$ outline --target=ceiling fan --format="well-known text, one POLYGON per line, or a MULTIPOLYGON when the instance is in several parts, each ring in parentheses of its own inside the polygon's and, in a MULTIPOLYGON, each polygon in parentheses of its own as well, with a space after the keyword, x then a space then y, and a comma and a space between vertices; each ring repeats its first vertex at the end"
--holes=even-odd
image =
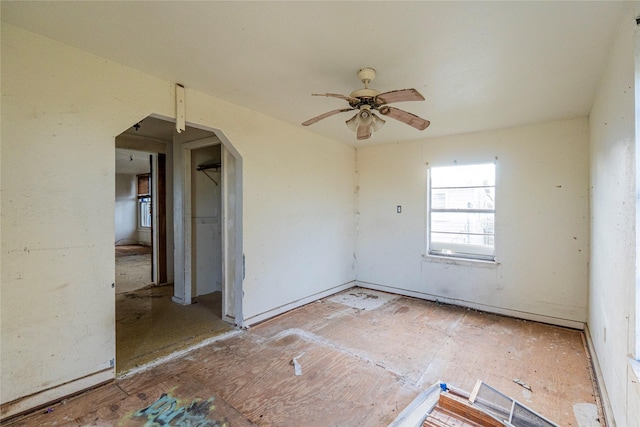
POLYGON ((332 97, 346 100, 349 104, 349 108, 338 109, 327 112, 302 123, 303 126, 308 126, 328 117, 340 113, 354 110, 358 111, 355 116, 346 121, 347 126, 357 133, 357 139, 362 140, 370 138, 372 131, 377 131, 384 125, 385 121, 372 112, 376 110, 382 115, 393 118, 420 130, 425 130, 431 123, 413 114, 397 108, 388 106, 391 103, 407 101, 422 101, 426 99, 415 89, 409 89, 395 90, 382 93, 368 86, 375 79, 376 71, 372 68, 361 68, 357 73, 358 78, 363 82, 364 88, 353 91, 349 96, 331 93, 321 94, 312 94, 312 96, 321 96, 332 97))

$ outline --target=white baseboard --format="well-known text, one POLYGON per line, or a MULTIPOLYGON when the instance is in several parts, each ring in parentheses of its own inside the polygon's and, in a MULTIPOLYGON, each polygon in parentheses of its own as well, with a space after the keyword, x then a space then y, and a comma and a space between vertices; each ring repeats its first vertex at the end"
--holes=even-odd
POLYGON ((248 326, 258 323, 307 304, 334 294, 338 293, 356 286, 355 281, 351 281, 329 289, 306 297, 281 306, 253 316, 245 319, 245 325, 248 326))
POLYGON ((507 316, 522 319, 560 326, 574 329, 583 330, 585 326, 584 322, 577 321, 514 310, 478 303, 452 298, 445 297, 383 285, 366 282, 356 281, 355 286, 387 292, 426 300, 466 307, 478 310, 507 316))
POLYGON ((607 427, 615 427, 616 425, 610 400, 606 388, 603 375, 600 366, 595 349, 588 325, 585 325, 585 329, 584 333, 586 341, 586 345, 591 361, 591 363, 595 377, 595 381, 597 385, 600 396, 602 409, 604 415, 605 421, 604 425, 607 427))
POLYGON ((115 377, 114 368, 109 368, 86 376, 15 400, 1 405, 0 416, 0 420, 4 420, 36 409, 58 401, 64 398, 81 392, 104 383, 112 381, 115 377))

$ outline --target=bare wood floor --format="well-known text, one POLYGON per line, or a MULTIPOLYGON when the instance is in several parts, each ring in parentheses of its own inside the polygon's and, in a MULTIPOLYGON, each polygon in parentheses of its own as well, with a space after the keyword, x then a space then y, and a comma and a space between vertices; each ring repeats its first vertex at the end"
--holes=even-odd
POLYGON ((265 426, 386 426, 423 389, 440 380, 465 390, 471 390, 478 378, 563 426, 599 425, 590 368, 581 332, 378 292, 355 288, 341 294, 310 304, 233 336, 196 350, 182 357, 103 387, 14 422, 14 425, 111 425, 136 426, 161 424, 174 425, 181 420, 200 425, 265 426), (297 377, 291 362, 296 356, 303 374, 297 377), (531 390, 515 383, 514 378, 527 384, 531 390))

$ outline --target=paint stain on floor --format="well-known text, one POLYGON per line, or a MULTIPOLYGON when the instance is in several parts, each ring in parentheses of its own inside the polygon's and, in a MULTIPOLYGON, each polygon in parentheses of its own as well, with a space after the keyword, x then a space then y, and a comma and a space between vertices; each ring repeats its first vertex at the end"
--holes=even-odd
POLYGON ((375 310, 392 301, 400 297, 399 296, 379 291, 356 288, 357 289, 348 292, 344 292, 328 298, 328 301, 339 303, 347 306, 361 310, 375 310))
POLYGON ((216 407, 213 403, 215 399, 212 397, 206 400, 198 398, 193 399, 189 402, 175 398, 171 394, 163 393, 158 399, 149 406, 133 412, 124 417, 121 421, 136 420, 144 420, 144 427, 171 426, 210 427, 229 427, 230 425, 227 419, 223 418, 219 419, 215 419, 215 413, 216 407))

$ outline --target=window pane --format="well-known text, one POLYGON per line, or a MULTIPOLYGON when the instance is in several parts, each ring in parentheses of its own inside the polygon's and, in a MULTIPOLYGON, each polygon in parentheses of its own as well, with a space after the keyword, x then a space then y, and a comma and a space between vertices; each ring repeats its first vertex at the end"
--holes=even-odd
POLYGON ((437 255, 454 256, 492 260, 494 259, 494 253, 493 236, 480 236, 459 234, 459 235, 433 233, 429 253, 437 255))
POLYGON ((432 235, 432 242, 448 243, 468 245, 474 245, 493 246, 494 240, 494 236, 487 236, 467 234, 457 234, 441 233, 434 232, 432 235))
POLYGON ((431 195, 432 199, 431 209, 494 209, 495 191, 495 187, 485 187, 483 188, 458 188, 432 189, 431 195))
POLYGON ((138 198, 139 204, 139 227, 151 227, 151 200, 149 196, 144 198, 138 198))
POLYGON ((490 213, 477 213, 455 212, 431 212, 431 234, 444 232, 464 234, 470 233, 475 234, 485 234, 494 235, 494 214, 490 213))

